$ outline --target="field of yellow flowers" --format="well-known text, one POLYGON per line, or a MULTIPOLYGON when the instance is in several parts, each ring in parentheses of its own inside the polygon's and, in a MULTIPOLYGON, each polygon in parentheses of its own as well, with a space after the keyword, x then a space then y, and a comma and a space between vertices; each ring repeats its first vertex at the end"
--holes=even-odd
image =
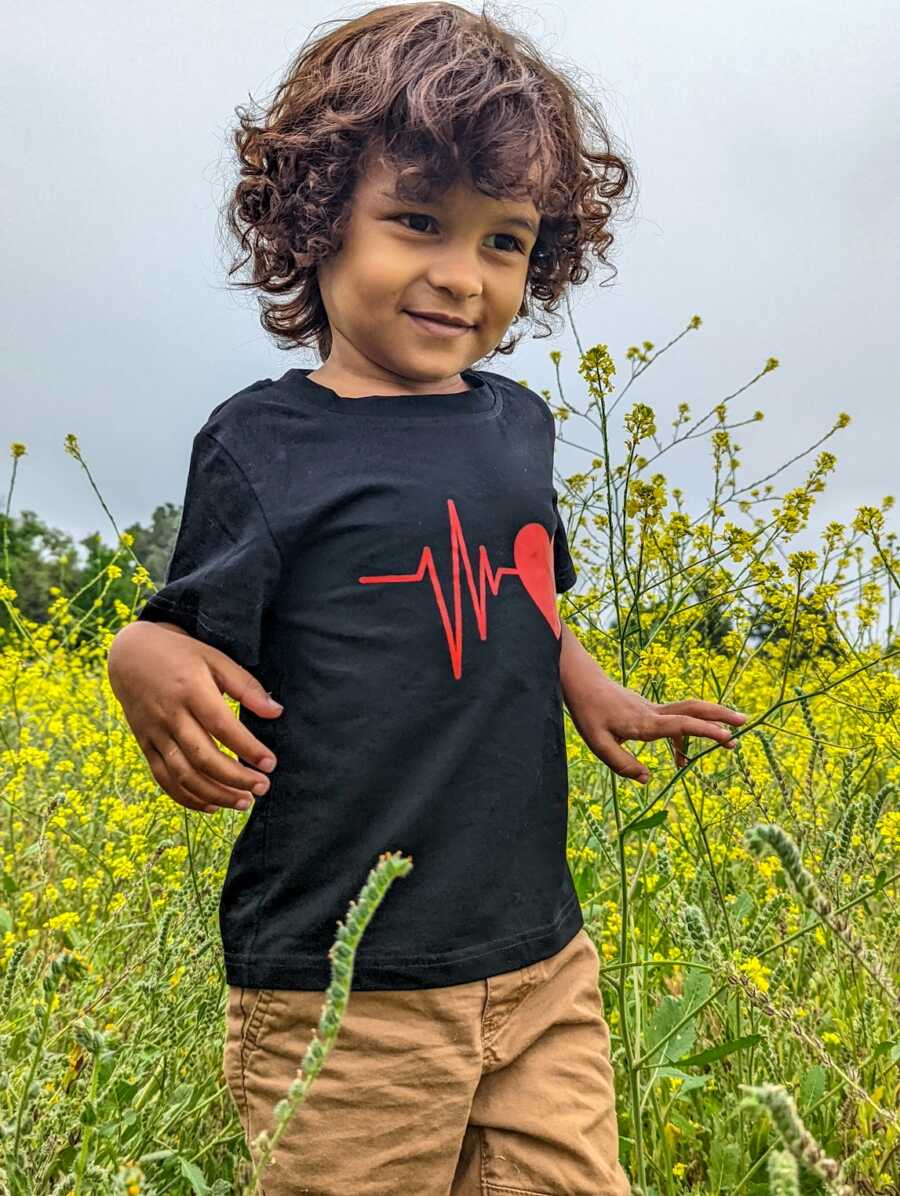
MULTIPOLYGON (((569 724, 570 814, 568 856, 589 931, 601 952, 601 993, 612 1034, 623 1164, 642 1196, 900 1193, 900 900, 900 758, 898 644, 891 618, 900 561, 884 519, 893 499, 826 526, 819 552, 791 550, 837 460, 821 450, 802 485, 776 496, 771 480, 739 485, 733 429, 763 419, 734 416, 737 396, 778 366, 774 358, 731 399, 695 419, 684 402, 664 442, 651 407, 634 401, 624 417, 625 437, 609 444, 610 418, 633 383, 698 320, 657 353, 650 341, 628 351, 631 377, 615 399, 614 364, 604 345, 578 351, 585 393, 580 407, 563 398, 555 351, 558 396, 541 391, 557 417, 557 442, 582 453, 589 468, 555 480, 580 581, 560 599, 560 612, 607 674, 657 703, 698 696, 748 712, 732 752, 693 740, 687 766, 676 769, 666 740, 629 746, 651 769, 648 786, 625 781, 596 759, 569 724), (689 513, 657 462, 683 442, 707 440, 714 490, 707 509, 689 513)), ((252 1190, 249 1156, 221 1070, 225 981, 218 942, 217 902, 232 842, 246 816, 230 810, 202 818, 161 794, 110 690, 104 662, 113 634, 133 617, 153 583, 123 533, 101 581, 134 591, 130 602, 55 593, 41 623, 23 617, 5 558, 0 593, 7 619, 0 645, 2 704, 2 891, 0 897, 0 1191, 14 1196, 219 1195, 252 1190)), ((342 929, 333 967, 338 982, 384 891, 408 865, 387 853, 360 886, 360 902, 342 929)), ((280 1114, 303 1117, 302 1096, 326 1058, 345 999, 337 982, 325 996, 330 1011, 280 1114)), ((88 473, 76 440, 70 435, 66 448, 88 473)), ((813 449, 849 422, 843 414, 813 449)), ((25 446, 13 445, 14 472, 25 446)))

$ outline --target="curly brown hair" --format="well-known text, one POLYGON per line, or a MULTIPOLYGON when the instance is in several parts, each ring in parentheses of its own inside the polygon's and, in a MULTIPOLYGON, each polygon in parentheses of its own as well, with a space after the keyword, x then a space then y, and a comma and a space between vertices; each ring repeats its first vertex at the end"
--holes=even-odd
MULTIPOLYGON (((252 278, 233 285, 291 298, 281 304, 260 297, 260 322, 282 349, 315 345, 322 362, 331 353, 331 332, 316 277, 318 264, 340 249, 355 187, 373 154, 396 173, 396 193, 409 202, 426 201, 464 177, 491 198, 531 199, 541 216, 539 236, 529 257, 527 281, 518 317, 529 315, 529 297, 553 315, 567 283, 582 284, 590 275, 583 258, 589 248, 602 263, 613 238, 608 226, 620 199, 631 197, 632 166, 614 150, 599 109, 560 69, 551 69, 528 38, 508 31, 491 18, 446 1, 379 6, 302 46, 257 124, 241 105, 235 109, 241 126, 233 130, 241 174, 224 211, 228 229, 242 247, 229 268, 229 278, 252 258, 252 278), (587 124, 596 129, 597 149, 585 145, 587 124)), ((499 344, 494 352, 510 354, 522 334, 499 344)))

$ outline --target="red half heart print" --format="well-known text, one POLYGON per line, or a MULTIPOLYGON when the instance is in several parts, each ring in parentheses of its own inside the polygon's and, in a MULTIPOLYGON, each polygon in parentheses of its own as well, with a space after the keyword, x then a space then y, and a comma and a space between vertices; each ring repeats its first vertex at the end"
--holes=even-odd
POLYGON ((557 639, 562 631, 556 601, 552 542, 543 526, 537 523, 531 523, 523 526, 516 535, 514 543, 514 559, 516 571, 525 589, 550 626, 557 639))

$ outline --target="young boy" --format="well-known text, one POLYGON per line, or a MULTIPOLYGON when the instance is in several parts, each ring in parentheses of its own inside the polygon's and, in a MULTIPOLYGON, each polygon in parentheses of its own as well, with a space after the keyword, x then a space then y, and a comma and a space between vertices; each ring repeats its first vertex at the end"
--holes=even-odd
POLYGON ((335 929, 381 852, 402 851, 414 865, 381 902, 356 955, 352 992, 336 1043, 262 1179, 265 1196, 526 1196, 623 1196, 630 1188, 620 1165, 609 1039, 598 986, 598 954, 586 930, 566 859, 567 773, 562 700, 589 747, 621 775, 646 780, 646 769, 620 746, 623 739, 671 737, 681 756, 685 734, 731 741, 714 719, 737 724, 743 717, 710 702, 653 705, 610 681, 559 618, 554 597, 576 581, 553 486, 554 420, 543 398, 499 373, 472 368, 494 352, 532 293, 551 300, 577 272, 584 246, 604 247, 609 209, 584 161, 626 168, 611 154, 591 155, 581 144, 571 85, 498 25, 449 3, 379 8, 323 37, 296 60, 265 123, 237 135, 243 167, 231 214, 246 226, 258 289, 295 298, 266 310, 262 323, 295 346, 315 341, 324 364, 256 382, 216 406, 194 439, 182 520, 164 588, 152 597, 110 651, 110 678, 159 784, 181 805, 209 812, 262 790, 233 846, 219 909, 229 994, 224 1069, 248 1140, 271 1125, 320 1015, 335 929), (428 197, 409 200, 416 179, 402 168, 421 169, 428 197), (224 691, 242 701, 238 723, 219 699, 224 691), (216 750, 211 734, 238 753, 237 761, 216 750), (264 691, 284 703, 275 718, 264 691))

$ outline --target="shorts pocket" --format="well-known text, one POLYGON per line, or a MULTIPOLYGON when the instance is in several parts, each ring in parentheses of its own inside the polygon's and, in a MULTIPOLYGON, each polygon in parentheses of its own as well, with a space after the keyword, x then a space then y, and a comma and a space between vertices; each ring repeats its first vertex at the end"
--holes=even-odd
POLYGON ((270 1024, 274 994, 275 990, 270 988, 242 988, 242 1003, 245 1010, 241 1040, 241 1054, 243 1066, 246 1070, 253 1053, 263 1045, 265 1034, 270 1024))
POLYGON ((599 981, 599 972, 602 965, 600 954, 593 940, 583 926, 579 932, 583 939, 586 947, 594 961, 591 972, 591 987, 596 990, 596 999, 599 1004, 602 1017, 605 1013, 605 1007, 599 981))
POLYGON ((228 1004, 223 1062, 223 1071, 242 1122, 246 1130, 248 1118, 248 1108, 245 1081, 246 1072, 254 1052, 262 1046, 270 1020, 273 998, 275 990, 234 986, 229 986, 228 1004))

